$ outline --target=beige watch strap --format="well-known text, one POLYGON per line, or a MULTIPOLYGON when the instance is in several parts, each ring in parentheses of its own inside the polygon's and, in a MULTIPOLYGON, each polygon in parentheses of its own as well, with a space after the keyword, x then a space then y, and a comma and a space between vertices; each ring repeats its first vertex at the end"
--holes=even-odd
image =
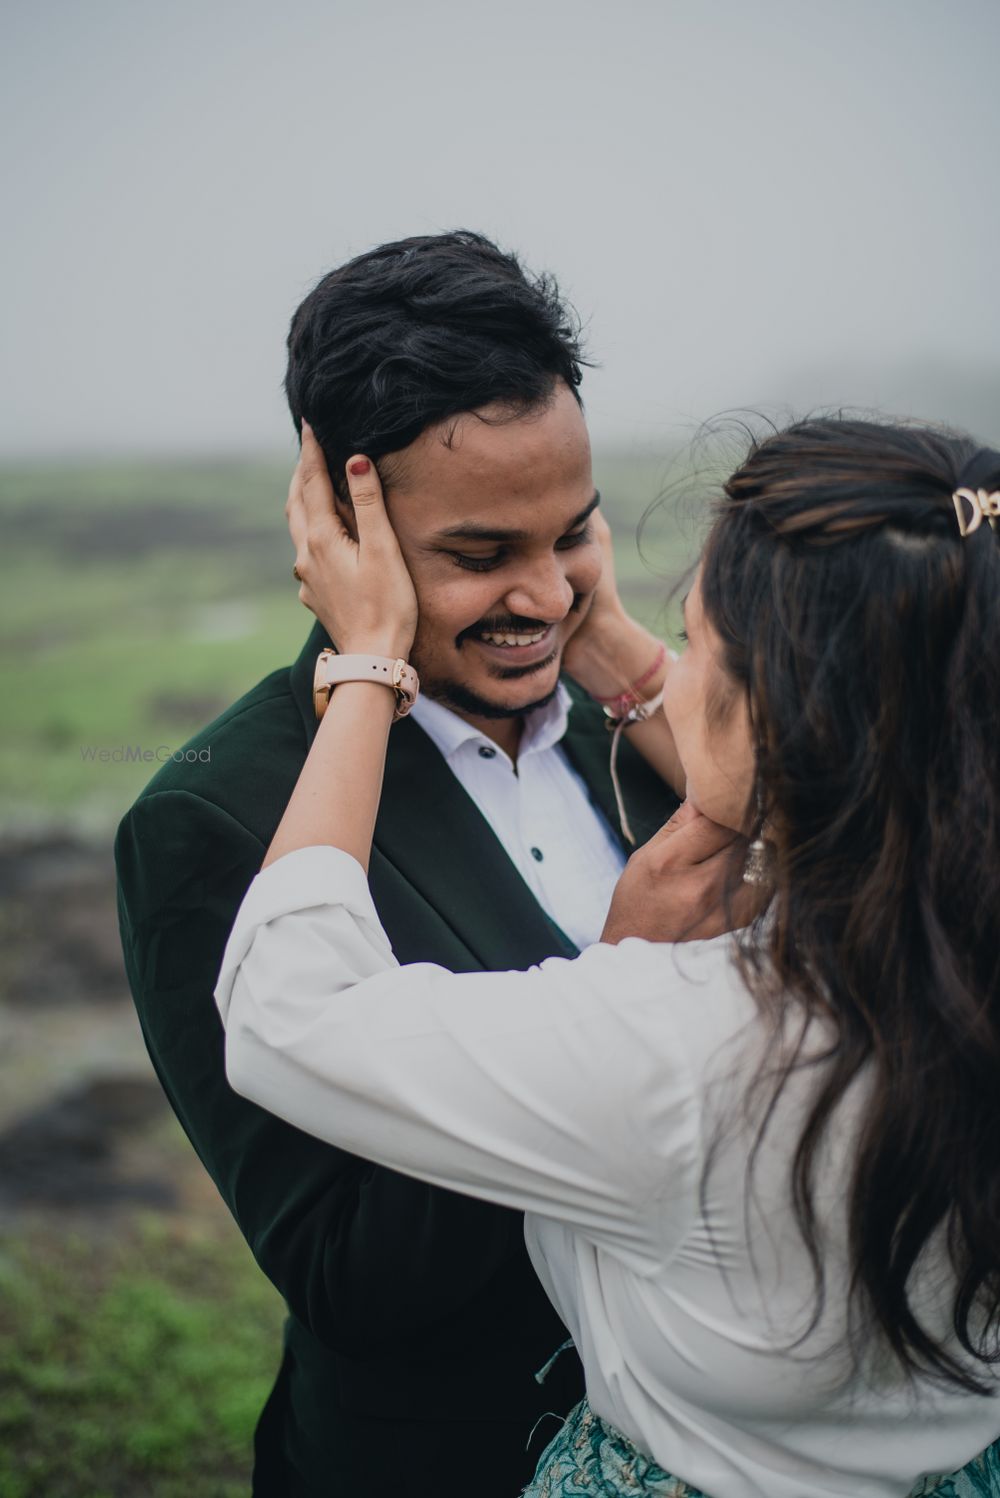
POLYGON ((332 690, 337 685, 345 682, 374 681, 392 688, 396 694, 396 707, 394 721, 406 715, 412 707, 419 693, 419 679, 417 673, 404 660, 356 654, 342 655, 331 649, 324 649, 318 656, 314 675, 313 690, 314 707, 317 719, 321 719, 327 708, 332 690))

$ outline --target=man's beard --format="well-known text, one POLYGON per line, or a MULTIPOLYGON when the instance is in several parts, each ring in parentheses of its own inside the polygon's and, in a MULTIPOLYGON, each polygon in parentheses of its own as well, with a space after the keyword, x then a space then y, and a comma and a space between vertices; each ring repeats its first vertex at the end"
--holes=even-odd
POLYGON ((559 688, 558 679, 556 685, 542 697, 526 704, 514 706, 502 705, 481 697, 460 683, 448 681, 434 682, 426 695, 452 709, 473 716, 485 719, 499 720, 522 716, 547 705, 555 698, 559 688))
MULTIPOLYGON (((431 679, 422 689, 427 696, 454 710, 485 719, 499 720, 518 717, 549 704, 554 698, 558 690, 559 683, 542 696, 526 704, 513 705, 503 704, 481 696, 461 682, 445 678, 438 680, 431 679)), ((496 671, 498 684, 504 681, 519 680, 548 668, 561 655, 561 646, 557 646, 546 660, 533 665, 496 671)))

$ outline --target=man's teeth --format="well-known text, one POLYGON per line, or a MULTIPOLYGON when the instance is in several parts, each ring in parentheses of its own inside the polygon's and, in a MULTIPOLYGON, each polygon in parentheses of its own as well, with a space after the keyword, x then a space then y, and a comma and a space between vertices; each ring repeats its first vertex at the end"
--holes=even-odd
POLYGON ((493 633, 483 632, 480 636, 481 640, 487 643, 503 646, 525 646, 537 643, 543 639, 547 631, 542 630, 534 633, 493 633))

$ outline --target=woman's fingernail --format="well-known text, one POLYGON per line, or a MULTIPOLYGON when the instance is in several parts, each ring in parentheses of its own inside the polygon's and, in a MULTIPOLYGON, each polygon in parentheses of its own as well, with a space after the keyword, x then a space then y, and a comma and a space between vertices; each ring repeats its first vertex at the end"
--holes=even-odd
POLYGON ((349 472, 354 476, 358 477, 366 475, 370 469, 370 461, 366 458, 358 458, 348 465, 349 472))

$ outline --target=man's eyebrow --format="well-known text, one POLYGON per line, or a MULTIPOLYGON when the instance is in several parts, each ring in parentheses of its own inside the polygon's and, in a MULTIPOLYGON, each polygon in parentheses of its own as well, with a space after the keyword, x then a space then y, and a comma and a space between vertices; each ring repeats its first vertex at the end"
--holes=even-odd
MULTIPOLYGON (((466 540, 500 542, 514 542, 529 539, 529 533, 523 530, 499 528, 467 522, 435 533, 433 540, 466 540)), ((600 492, 595 490, 593 497, 584 509, 570 521, 566 529, 567 533, 584 523, 600 502, 600 492)))

